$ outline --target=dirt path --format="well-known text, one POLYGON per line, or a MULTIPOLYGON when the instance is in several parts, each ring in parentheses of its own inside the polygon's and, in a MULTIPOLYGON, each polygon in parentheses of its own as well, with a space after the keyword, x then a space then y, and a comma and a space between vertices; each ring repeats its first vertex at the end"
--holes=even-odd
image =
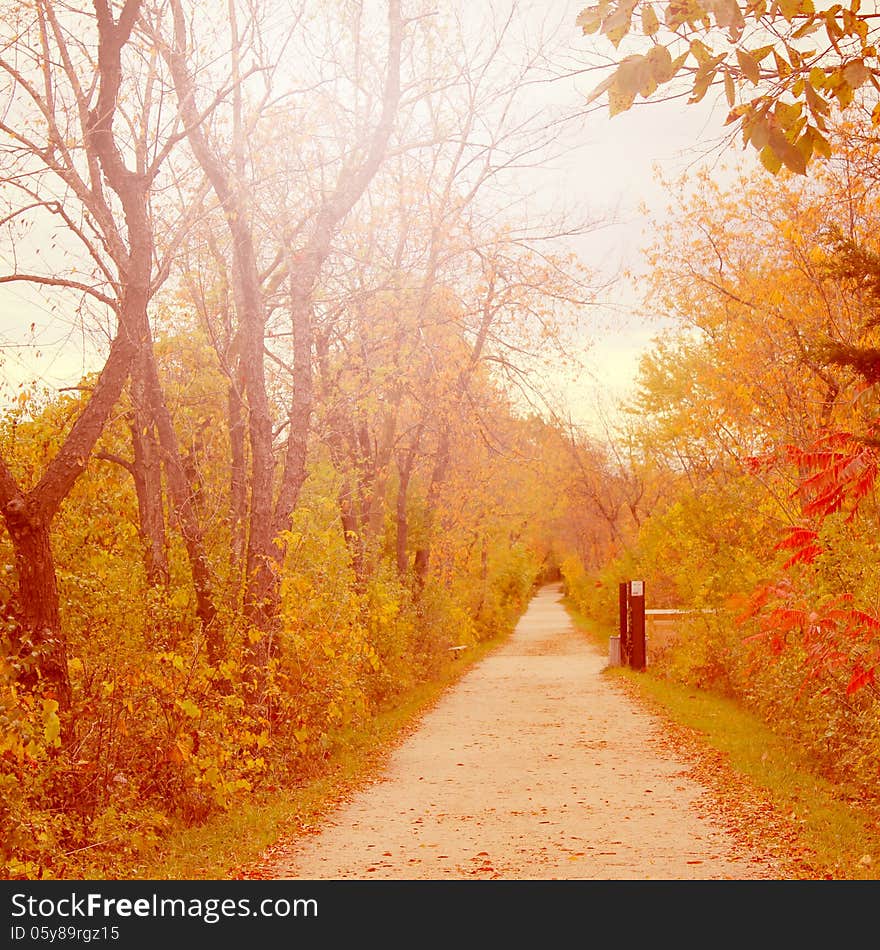
POLYGON ((688 775, 687 765, 659 744, 661 725, 600 674, 608 659, 572 627, 557 587, 544 587, 532 601, 509 641, 472 669, 424 718, 419 728, 393 754, 383 775, 332 815, 320 833, 299 839, 286 849, 275 849, 265 871, 274 878, 330 879, 461 879, 480 878, 541 879, 739 879, 776 877, 771 857, 745 852, 700 804, 708 791, 688 775))

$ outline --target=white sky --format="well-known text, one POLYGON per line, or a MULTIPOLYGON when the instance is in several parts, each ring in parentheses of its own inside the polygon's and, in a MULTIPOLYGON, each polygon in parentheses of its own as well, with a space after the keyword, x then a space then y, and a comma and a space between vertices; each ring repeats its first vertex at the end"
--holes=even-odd
MULTIPOLYGON (((667 180, 708 161, 715 167, 720 158, 733 159, 733 153, 721 145, 727 108, 707 99, 694 106, 682 100, 636 105, 631 111, 609 118, 606 111, 590 117, 585 124, 585 146, 569 176, 568 187, 599 213, 606 208, 614 223, 579 242, 583 259, 609 276, 628 270, 638 273, 644 269, 643 251, 651 240, 651 222, 661 219, 671 198, 657 179, 658 168, 667 180)), ((655 315, 642 314, 638 286, 622 277, 606 296, 610 305, 601 311, 586 356, 588 374, 567 390, 573 416, 588 425, 595 424, 598 404, 605 410, 632 390, 640 356, 650 347, 651 341, 665 326, 655 315)))
MULTIPOLYGON (((642 251, 651 243, 650 223, 662 217, 671 197, 658 182, 657 171, 670 181, 708 161, 717 175, 719 162, 744 158, 741 145, 724 146, 730 130, 723 125, 729 110, 723 91, 713 90, 699 104, 689 104, 684 97, 668 101, 640 100, 628 111, 610 118, 605 97, 600 99, 566 143, 574 139, 576 148, 544 173, 547 197, 562 196, 595 219, 610 223, 575 243, 585 264, 606 279, 628 270, 637 272, 644 267, 642 251)), ((589 315, 583 334, 583 374, 560 382, 556 401, 563 397, 573 420, 602 435, 604 418, 614 414, 615 406, 632 391, 640 356, 650 347, 652 338, 662 332, 665 324, 642 313, 639 287, 621 278, 603 297, 604 305, 589 315)), ((585 104, 590 92, 610 73, 612 47, 605 37, 583 36, 575 23, 577 14, 593 0, 526 0, 526 15, 534 18, 536 33, 560 27, 560 64, 591 69, 574 80, 574 102, 585 104)), ((564 100, 572 93, 572 83, 564 81, 534 93, 564 100)), ((640 48, 643 38, 631 38, 629 50, 619 49, 618 56, 640 48)), ((745 155, 745 162, 757 161, 753 155, 745 155)))
MULTIPOLYGON (((614 218, 607 227, 579 241, 577 248, 587 264, 608 277, 622 268, 639 269, 641 248, 648 242, 647 225, 652 215, 661 215, 668 198, 655 179, 655 165, 671 178, 702 157, 710 145, 722 135, 725 109, 709 98, 695 107, 681 100, 664 103, 644 103, 610 120, 606 107, 584 119, 582 144, 562 169, 553 170, 552 186, 560 189, 579 206, 598 217, 614 218), (646 204, 649 214, 640 214, 639 207, 646 204)), ((73 321, 66 327, 44 295, 34 295, 24 284, 0 285, 0 405, 14 395, 20 384, 37 381, 51 387, 75 384, 88 367, 89 347, 73 321)), ((637 293, 622 282, 607 295, 608 305, 590 318, 591 327, 585 339, 588 374, 564 388, 574 420, 594 427, 599 404, 607 411, 631 389, 640 356, 662 327, 638 314, 637 293)), ((573 20, 584 2, 564 3, 572 30, 572 46, 587 47, 593 40, 579 37, 573 20)), ((584 98, 603 76, 589 73, 576 83, 584 98)), ((537 0, 532 9, 538 14, 561 9, 553 0, 537 0)))

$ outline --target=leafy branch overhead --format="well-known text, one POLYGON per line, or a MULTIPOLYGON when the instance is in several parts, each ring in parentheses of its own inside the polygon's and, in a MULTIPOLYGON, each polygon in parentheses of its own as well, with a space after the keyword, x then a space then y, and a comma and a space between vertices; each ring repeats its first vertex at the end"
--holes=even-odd
MULTIPOLYGON (((700 102, 712 86, 722 86, 730 109, 726 124, 739 124, 744 144, 756 148, 765 167, 775 175, 783 166, 801 175, 815 156, 829 157, 828 120, 833 110, 851 105, 858 90, 865 90, 874 100, 880 89, 880 61, 875 43, 880 13, 861 11, 861 0, 817 10, 812 0, 671 0, 651 3, 640 0, 602 0, 580 12, 576 20, 584 34, 600 34, 620 52, 628 38, 650 43, 650 50, 619 56, 614 72, 590 93, 590 103, 607 94, 611 116, 630 109, 638 97, 650 99, 660 87, 676 82, 670 91, 687 96, 690 103, 700 102)), ((873 103, 872 125, 880 125, 880 102, 873 103)))

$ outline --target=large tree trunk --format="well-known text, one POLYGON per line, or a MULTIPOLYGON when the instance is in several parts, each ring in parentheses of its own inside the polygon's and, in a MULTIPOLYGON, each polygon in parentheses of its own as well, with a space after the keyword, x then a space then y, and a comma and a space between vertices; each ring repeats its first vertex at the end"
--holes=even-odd
MULTIPOLYGON (((113 128, 123 82, 122 51, 127 46, 141 11, 141 0, 128 0, 123 4, 93 0, 98 39, 94 78, 84 84, 72 75, 74 68, 53 3, 40 4, 37 12, 45 29, 43 55, 47 95, 41 107, 50 129, 47 150, 27 146, 35 158, 64 179, 67 188, 78 195, 86 207, 85 226, 65 217, 73 229, 85 228, 79 236, 92 233, 112 260, 116 273, 104 272, 115 288, 118 328, 103 368, 88 399, 36 486, 27 493, 19 487, 4 461, 0 457, 0 508, 14 546, 19 587, 18 602, 22 622, 16 645, 20 657, 31 661, 24 677, 54 693, 63 707, 70 702, 70 686, 59 614, 58 591, 49 536, 54 515, 84 469, 131 372, 135 358, 150 341, 147 307, 153 293, 152 270, 155 249, 149 209, 149 190, 165 154, 161 149, 148 169, 146 155, 135 155, 136 171, 129 170, 113 128), (54 126, 53 111, 56 107, 80 118, 82 138, 75 163, 60 161, 54 137, 65 134, 54 126), (69 73, 74 98, 65 103, 65 93, 55 90, 50 71, 57 67, 69 73), (58 43, 60 63, 53 61, 47 51, 50 31, 58 43), (105 198, 108 186, 120 201, 122 220, 105 198)), ((127 155, 138 151, 138 143, 131 144, 130 128, 125 134, 127 155)), ((28 90, 35 102, 40 96, 33 90, 28 90)))
POLYGON ((64 708, 70 702, 70 689, 66 647, 61 629, 57 583, 49 535, 51 523, 60 505, 81 473, 112 409, 121 395, 136 349, 134 342, 124 328, 120 328, 102 372, 85 407, 76 420, 61 447, 49 464, 37 485, 28 494, 21 490, 4 460, 0 456, 0 509, 13 544, 18 580, 18 601, 21 624, 15 635, 15 648, 28 665, 24 679, 31 685, 44 684, 64 708))
MULTIPOLYGON (((255 247, 247 201, 223 162, 210 144, 201 126, 193 78, 190 74, 187 59, 187 27, 182 5, 174 0, 171 5, 174 22, 174 47, 168 51, 168 59, 190 143, 197 160, 206 173, 224 211, 232 242, 234 300, 239 321, 238 340, 241 370, 248 410, 248 427, 251 455, 251 486, 246 559, 243 613, 248 626, 262 634, 255 645, 249 637, 245 642, 250 663, 259 668, 264 667, 272 653, 274 631, 280 602, 277 573, 274 569, 278 556, 273 541, 274 514, 273 497, 274 456, 272 441, 272 422, 265 380, 264 354, 265 338, 265 312, 259 280, 255 247)), ((237 97, 234 150, 241 149, 240 101, 237 97)), ((240 52, 234 48, 233 59, 240 52)))
MULTIPOLYGON (((258 669, 265 667, 274 650, 280 610, 279 570, 285 554, 275 543, 276 530, 287 525, 304 476, 311 393, 308 386, 296 386, 281 497, 277 505, 273 504, 275 461, 272 439, 273 425, 265 378, 265 310, 248 198, 236 176, 209 142, 201 125, 194 80, 187 63, 187 24, 180 0, 171 0, 175 40, 166 53, 193 153, 207 175, 224 212, 232 243, 234 297, 239 321, 238 346, 247 404, 251 461, 250 497, 243 611, 248 626, 262 636, 245 641, 251 664, 258 669)), ((389 40, 388 65, 381 115, 362 165, 344 169, 334 191, 321 205, 309 243, 291 276, 293 283, 292 314, 301 352, 308 348, 308 359, 299 361, 300 371, 311 364, 311 337, 303 322, 308 316, 312 290, 330 250, 335 228, 356 203, 380 166, 392 129, 400 97, 400 68, 403 25, 399 0, 389 0, 389 40)), ((238 81, 240 52, 236 20, 231 15, 233 84, 233 166, 242 170, 246 130, 242 115, 243 99, 238 81)))
POLYGON ((47 696, 54 696, 64 709, 70 703, 70 685, 65 641, 61 633, 57 582, 50 542, 49 525, 31 500, 19 495, 5 505, 3 511, 6 525, 12 540, 19 583, 18 601, 21 629, 18 645, 19 681, 28 688, 39 689, 47 696))

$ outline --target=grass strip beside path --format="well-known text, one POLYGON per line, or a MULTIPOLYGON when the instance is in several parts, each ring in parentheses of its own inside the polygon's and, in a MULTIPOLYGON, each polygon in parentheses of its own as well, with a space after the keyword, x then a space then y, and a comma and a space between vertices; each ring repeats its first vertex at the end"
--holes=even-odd
POLYGON ((347 736, 327 762, 325 774, 305 782, 300 787, 240 799, 229 812, 215 816, 202 825, 173 831, 131 876, 135 878, 156 880, 241 879, 259 879, 267 876, 260 863, 279 841, 288 843, 299 835, 316 832, 323 818, 342 801, 378 775, 391 753, 418 725, 421 718, 464 673, 506 640, 512 632, 512 625, 510 630, 455 655, 443 667, 435 679, 416 687, 395 707, 380 713, 347 736))
MULTIPOLYGON (((774 732, 768 725, 733 700, 662 678, 648 669, 641 673, 623 667, 609 667, 605 674, 636 701, 665 721, 663 744, 687 761, 691 775, 712 791, 711 798, 701 805, 746 847, 774 853, 783 879, 880 879, 880 814, 821 776, 817 764, 808 759, 790 739, 774 732)), ((611 631, 582 616, 570 604, 565 605, 576 626, 605 651, 611 631)))

